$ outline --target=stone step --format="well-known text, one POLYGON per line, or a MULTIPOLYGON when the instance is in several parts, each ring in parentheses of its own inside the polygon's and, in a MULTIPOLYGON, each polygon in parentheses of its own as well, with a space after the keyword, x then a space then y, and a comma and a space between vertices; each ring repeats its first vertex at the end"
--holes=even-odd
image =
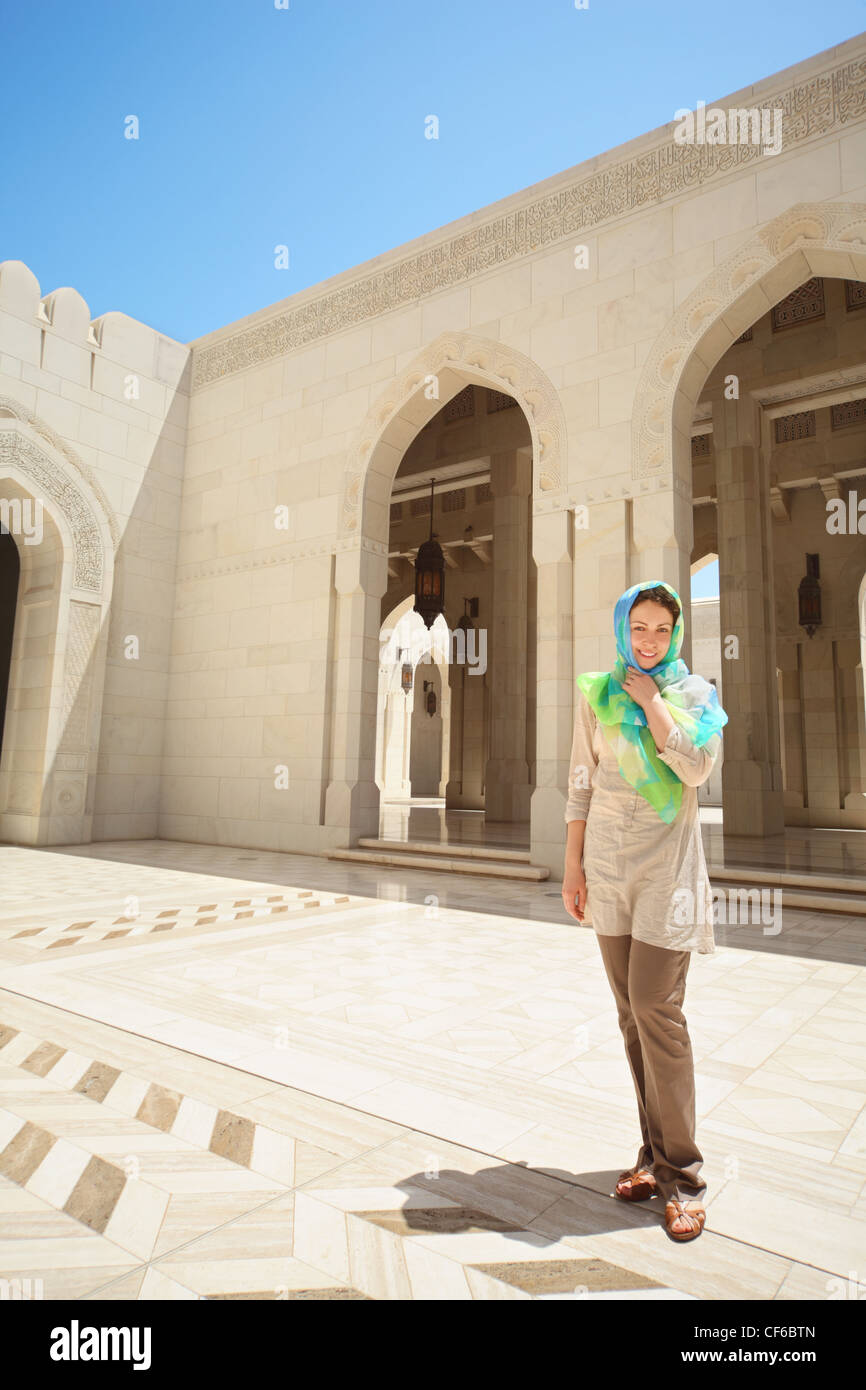
POLYGON ((719 866, 711 865, 709 869, 711 879, 733 879, 739 882, 757 883, 769 886, 786 886, 792 888, 805 888, 812 891, 817 889, 851 893, 866 897, 866 882, 861 878, 840 875, 767 869, 747 865, 733 866, 719 866))
POLYGON ((400 869, 431 869, 441 873, 460 873, 491 878, 516 878, 523 883, 540 883, 550 876, 550 870, 541 865, 530 865, 530 853, 524 849, 493 849, 463 845, 438 844, 434 841, 408 840, 376 840, 362 836, 353 849, 332 849, 327 859, 346 859, 369 865, 391 865, 400 869))
POLYGON ((414 839, 405 841, 382 838, 360 837, 357 842, 358 847, 400 852, 405 851, 440 855, 445 857, 511 863, 530 863, 530 851, 504 846, 499 847, 475 845, 465 845, 448 842, 430 842, 414 839))
MULTIPOLYGON (((412 840, 402 841, 361 837, 354 848, 331 850, 327 858, 367 864, 450 872, 476 876, 497 877, 527 882, 543 882, 551 876, 548 868, 531 864, 529 851, 470 846, 412 840)), ((856 916, 866 916, 866 884, 849 877, 763 870, 742 866, 709 869, 710 882, 718 886, 777 888, 782 892, 782 907, 819 911, 833 911, 856 916)))
POLYGON ((856 916, 866 916, 866 882, 849 877, 766 870, 747 867, 713 867, 708 868, 711 883, 719 887, 735 884, 738 888, 781 889, 783 907, 821 911, 834 911, 856 916))
MULTIPOLYGON (((376 848, 351 848, 330 850, 327 859, 374 865, 389 865, 394 867, 420 869, 532 882, 539 882, 550 878, 549 868, 516 861, 511 852, 502 852, 501 856, 482 856, 474 854, 456 854, 451 850, 445 854, 438 848, 433 852, 418 853, 411 842, 395 842, 398 847, 392 849, 376 848)), ((373 845, 380 842, 366 842, 373 845)))
MULTIPOLYGON (((866 897, 852 894, 823 892, 812 892, 800 891, 782 886, 781 891, 782 908, 793 908, 804 910, 841 913, 850 916, 866 916, 866 897)), ((743 886, 750 886, 744 879, 737 881, 743 886)), ((751 884, 755 888, 761 885, 751 884)))

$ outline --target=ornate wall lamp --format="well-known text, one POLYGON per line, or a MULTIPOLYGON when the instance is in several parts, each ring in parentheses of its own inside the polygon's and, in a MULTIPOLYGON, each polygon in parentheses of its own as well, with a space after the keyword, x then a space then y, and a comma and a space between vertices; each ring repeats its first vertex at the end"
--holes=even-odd
POLYGON ((806 554, 807 574, 800 582, 798 592, 799 616, 799 624, 806 629, 808 636, 812 637, 816 628, 822 625, 822 599, 819 581, 819 554, 806 554))

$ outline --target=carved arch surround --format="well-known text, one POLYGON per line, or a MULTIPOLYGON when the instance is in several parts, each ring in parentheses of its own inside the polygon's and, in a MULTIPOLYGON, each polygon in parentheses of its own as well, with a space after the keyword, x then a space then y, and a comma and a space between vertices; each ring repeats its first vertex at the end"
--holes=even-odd
POLYGON ((758 317, 810 275, 833 274, 866 279, 866 205, 859 203, 801 203, 774 219, 740 247, 687 296, 662 331, 648 357, 636 392, 632 420, 632 475, 636 479, 662 477, 673 470, 674 400, 681 389, 695 402, 709 372, 731 344, 758 317), (795 282, 784 289, 784 268, 788 262, 795 282), (827 252, 837 257, 837 267, 829 271, 827 252), (702 358, 701 349, 706 345, 708 361, 702 358))
MULTIPOLYGON (((0 772, 0 840, 29 845, 76 844, 90 842, 93 818, 92 793, 97 766, 107 647, 107 617, 113 586, 117 525, 98 483, 70 448, 16 401, 0 395, 0 496, 4 491, 4 481, 38 499, 53 524, 56 547, 43 536, 35 548, 54 564, 51 583, 27 596, 19 586, 0 772), (26 694, 37 662, 38 680, 48 698, 32 718, 26 694), (32 645, 33 620, 49 602, 50 631, 37 631, 38 645, 32 645)), ((37 557, 23 545, 22 569, 37 557)))
MULTIPOLYGON (((417 398, 424 401, 424 387, 430 375, 438 376, 447 369, 462 377, 461 386, 476 382, 512 396, 519 404, 529 425, 533 448, 533 494, 553 494, 562 488, 566 437, 565 416, 557 392, 548 378, 532 360, 509 346, 470 333, 448 332, 441 334, 398 374, 370 407, 356 435, 347 460, 339 534, 345 539, 363 533, 362 510, 366 478, 375 452, 399 414, 417 398)), ((432 402, 418 430, 446 404, 451 395, 432 402)))
POLYGON ((106 599, 110 592, 113 562, 118 536, 115 520, 100 487, 88 469, 51 430, 26 413, 19 403, 0 395, 0 480, 6 470, 15 471, 60 513, 68 526, 74 549, 73 587, 106 599))

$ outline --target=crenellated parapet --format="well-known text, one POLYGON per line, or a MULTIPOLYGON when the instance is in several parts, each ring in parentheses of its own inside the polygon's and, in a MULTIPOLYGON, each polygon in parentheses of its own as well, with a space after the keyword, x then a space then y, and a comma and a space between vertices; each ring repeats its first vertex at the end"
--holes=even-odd
POLYGON ((33 365, 54 372, 83 386, 94 386, 94 358, 184 393, 189 389, 183 375, 190 361, 190 348, 120 311, 109 311, 94 319, 85 298, 75 289, 64 285, 44 294, 36 276, 24 262, 15 259, 0 262, 0 312, 19 321, 15 341, 6 348, 33 365))

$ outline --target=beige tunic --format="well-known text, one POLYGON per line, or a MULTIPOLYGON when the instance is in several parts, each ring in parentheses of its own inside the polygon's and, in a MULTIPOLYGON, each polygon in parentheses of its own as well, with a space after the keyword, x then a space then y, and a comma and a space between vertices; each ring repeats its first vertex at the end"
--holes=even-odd
POLYGON ((603 736, 596 714, 578 687, 565 821, 586 820, 583 865, 587 886, 585 921, 601 935, 627 935, 662 948, 710 953, 714 951, 712 899, 701 838, 696 788, 709 778, 721 746, 721 735, 715 734, 699 749, 676 723, 658 756, 684 784, 680 812, 668 825, 622 775, 616 757, 603 736))

